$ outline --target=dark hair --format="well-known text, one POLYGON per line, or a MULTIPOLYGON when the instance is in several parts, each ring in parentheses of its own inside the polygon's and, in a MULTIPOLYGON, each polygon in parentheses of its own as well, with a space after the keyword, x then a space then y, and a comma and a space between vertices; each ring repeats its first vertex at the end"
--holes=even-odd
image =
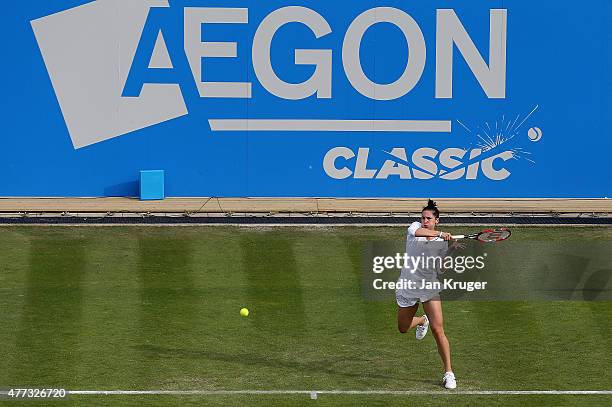
POLYGON ((422 212, 426 210, 428 210, 432 212, 436 218, 439 218, 439 210, 438 210, 436 202, 432 201, 434 200, 429 199, 427 204, 422 210, 422 212))

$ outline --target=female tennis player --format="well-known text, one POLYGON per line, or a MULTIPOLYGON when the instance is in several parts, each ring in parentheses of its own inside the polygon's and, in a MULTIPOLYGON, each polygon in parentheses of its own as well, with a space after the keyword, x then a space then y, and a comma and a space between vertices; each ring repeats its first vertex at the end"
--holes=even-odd
MULTIPOLYGON (((419 341, 424 338, 430 328, 437 344, 438 351, 444 366, 443 384, 448 389, 456 389, 456 380, 452 368, 449 342, 444 332, 442 307, 439 295, 440 289, 430 288, 429 283, 437 282, 437 274, 442 271, 433 264, 424 264, 426 258, 440 256, 444 258, 449 252, 447 240, 451 240, 451 234, 436 230, 439 220, 439 211, 435 202, 430 199, 422 211, 421 222, 413 222, 408 229, 406 245, 406 254, 411 258, 422 258, 421 264, 402 269, 399 282, 404 284, 396 290, 396 298, 398 306, 397 320, 400 333, 405 333, 410 329, 416 326, 416 337, 419 341), (425 314, 420 317, 415 317, 420 302, 423 306, 425 314)), ((463 247, 454 243, 453 248, 463 247)))

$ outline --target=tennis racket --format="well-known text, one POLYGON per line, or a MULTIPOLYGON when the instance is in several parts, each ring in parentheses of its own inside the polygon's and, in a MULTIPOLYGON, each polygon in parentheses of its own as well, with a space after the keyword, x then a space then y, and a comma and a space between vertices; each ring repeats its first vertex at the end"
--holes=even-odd
POLYGON ((506 228, 500 228, 496 229, 487 229, 480 232, 467 235, 453 235, 451 238, 455 240, 460 239, 474 239, 479 241, 488 243, 502 241, 508 239, 511 235, 511 231, 506 228))

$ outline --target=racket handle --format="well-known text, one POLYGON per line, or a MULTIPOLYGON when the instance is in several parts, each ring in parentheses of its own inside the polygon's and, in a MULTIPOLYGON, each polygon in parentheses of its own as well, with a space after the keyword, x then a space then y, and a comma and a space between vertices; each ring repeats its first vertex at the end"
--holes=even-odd
POLYGON ((453 235, 452 234, 451 239, 456 240, 465 238, 465 235, 453 235))

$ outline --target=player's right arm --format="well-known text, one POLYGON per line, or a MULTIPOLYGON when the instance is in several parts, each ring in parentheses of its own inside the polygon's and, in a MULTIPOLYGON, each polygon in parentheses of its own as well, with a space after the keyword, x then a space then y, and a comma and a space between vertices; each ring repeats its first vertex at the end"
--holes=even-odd
POLYGON ((451 234, 446 232, 438 231, 420 227, 420 223, 416 222, 411 225, 409 229, 409 235, 414 224, 418 224, 419 225, 412 233, 413 236, 418 237, 439 237, 445 240, 451 240, 451 234))

